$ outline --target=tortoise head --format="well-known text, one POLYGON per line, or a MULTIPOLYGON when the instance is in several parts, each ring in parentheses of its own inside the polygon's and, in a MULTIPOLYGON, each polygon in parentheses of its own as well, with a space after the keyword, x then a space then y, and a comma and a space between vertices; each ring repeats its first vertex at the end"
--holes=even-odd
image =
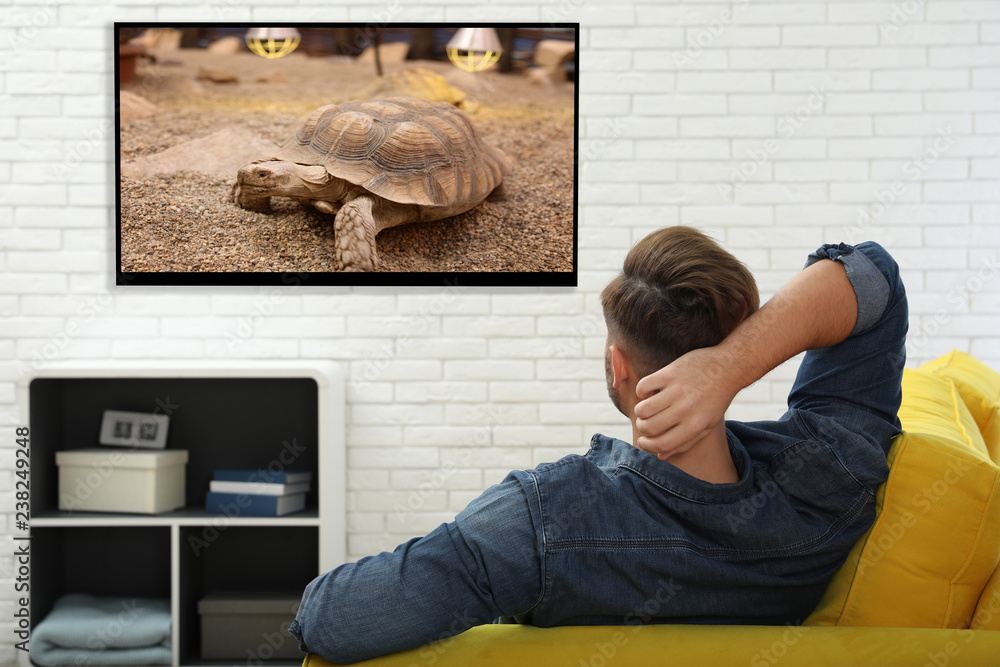
POLYGON ((303 165, 292 162, 276 160, 251 163, 240 169, 237 175, 237 183, 244 193, 260 196, 310 197, 317 186, 324 184, 330 179, 324 166, 314 165, 303 165))

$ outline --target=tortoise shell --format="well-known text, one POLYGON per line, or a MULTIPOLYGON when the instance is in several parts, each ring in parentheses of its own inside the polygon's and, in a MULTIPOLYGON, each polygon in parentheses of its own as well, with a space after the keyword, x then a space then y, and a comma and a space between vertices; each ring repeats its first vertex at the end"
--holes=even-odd
POLYGON ((389 98, 384 100, 355 101, 321 107, 313 112, 291 140, 276 152, 275 159, 309 165, 322 165, 333 175, 394 202, 424 206, 447 206, 481 201, 499 185, 512 166, 511 160, 501 151, 486 144, 479 137, 467 114, 450 104, 410 98, 389 98))

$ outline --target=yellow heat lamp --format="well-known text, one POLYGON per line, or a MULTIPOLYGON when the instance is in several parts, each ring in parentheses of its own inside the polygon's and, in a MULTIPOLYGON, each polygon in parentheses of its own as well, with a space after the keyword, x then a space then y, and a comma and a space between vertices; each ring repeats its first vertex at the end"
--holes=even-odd
POLYGON ((289 54, 295 50, 299 44, 301 37, 299 32, 293 28, 253 28, 246 32, 245 41, 249 49, 257 55, 270 59, 280 58, 289 54))
POLYGON ((495 28, 460 28, 446 46, 447 55, 453 64, 462 69, 470 72, 488 69, 498 61, 502 52, 501 44, 495 28))

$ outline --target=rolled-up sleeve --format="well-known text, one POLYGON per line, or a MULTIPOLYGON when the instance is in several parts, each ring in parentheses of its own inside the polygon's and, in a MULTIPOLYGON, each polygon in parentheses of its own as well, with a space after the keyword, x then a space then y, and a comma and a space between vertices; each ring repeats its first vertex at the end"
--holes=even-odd
POLYGON ((518 481, 512 477, 486 491, 457 516, 454 522, 441 525, 422 538, 413 538, 395 549, 339 567, 314 579, 307 587, 289 632, 299 640, 300 648, 334 662, 351 663, 445 639, 480 624, 489 623, 501 616, 521 614, 539 596, 540 568, 534 526, 523 489, 518 481))
POLYGON ((840 344, 808 352, 802 361, 788 401, 790 409, 809 411, 831 419, 887 452, 893 438, 900 430, 897 413, 901 400, 901 380, 906 358, 905 342, 908 325, 908 309, 905 291, 898 266, 890 254, 877 243, 867 242, 854 246, 843 244, 826 244, 809 256, 805 266, 827 259, 843 264, 857 299, 858 318, 852 333, 840 344))
POLYGON ((868 330, 878 322, 885 311, 893 290, 889 280, 898 277, 896 270, 891 276, 882 270, 869 255, 881 260, 887 259, 888 253, 875 243, 860 244, 857 248, 842 243, 824 245, 808 257, 806 267, 825 259, 839 261, 844 267, 856 294, 858 305, 858 318, 851 335, 855 335, 868 330))

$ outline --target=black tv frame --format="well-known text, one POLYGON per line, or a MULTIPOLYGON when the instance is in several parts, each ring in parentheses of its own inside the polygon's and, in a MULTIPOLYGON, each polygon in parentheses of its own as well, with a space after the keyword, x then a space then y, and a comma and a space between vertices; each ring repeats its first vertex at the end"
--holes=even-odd
MULTIPOLYGON (((579 221, 579 63, 580 23, 457 23, 441 22, 432 25, 441 28, 477 27, 543 29, 572 29, 577 58, 574 92, 574 133, 572 270, 561 272, 530 271, 526 272, 285 272, 122 272, 121 265, 121 139, 119 59, 115 56, 115 133, 116 223, 115 283, 119 286, 366 286, 403 287, 576 287, 578 283, 579 221)), ((114 22, 113 48, 117 48, 119 29, 166 27, 174 28, 217 27, 246 29, 257 27, 355 28, 370 31, 375 24, 369 22, 319 23, 306 21, 278 23, 246 22, 227 23, 195 22, 114 22)), ((409 28, 426 28, 429 23, 379 23, 376 27, 409 28)))

